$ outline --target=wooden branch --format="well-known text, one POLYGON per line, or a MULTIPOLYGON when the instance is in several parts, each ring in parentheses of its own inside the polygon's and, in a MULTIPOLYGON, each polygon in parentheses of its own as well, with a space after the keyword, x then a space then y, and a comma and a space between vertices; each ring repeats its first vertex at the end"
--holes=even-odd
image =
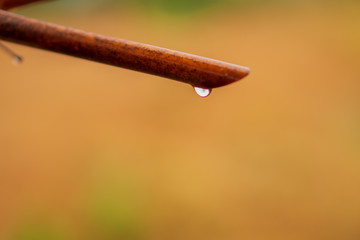
POLYGON ((192 86, 211 89, 229 84, 239 80, 248 75, 249 69, 245 67, 193 55, 144 44, 100 35, 36 20, 17 15, 6 11, 0 10, 0 38, 4 40, 21 44, 77 57, 112 65, 168 78, 190 84, 192 86))

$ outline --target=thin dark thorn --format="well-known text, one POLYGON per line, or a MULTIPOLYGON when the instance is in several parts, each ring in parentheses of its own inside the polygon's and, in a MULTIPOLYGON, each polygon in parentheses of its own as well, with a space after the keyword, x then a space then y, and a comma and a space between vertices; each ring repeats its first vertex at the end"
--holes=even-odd
POLYGON ((10 56, 13 60, 13 64, 16 65, 17 65, 22 62, 22 57, 21 57, 5 45, 0 41, 0 48, 10 56))

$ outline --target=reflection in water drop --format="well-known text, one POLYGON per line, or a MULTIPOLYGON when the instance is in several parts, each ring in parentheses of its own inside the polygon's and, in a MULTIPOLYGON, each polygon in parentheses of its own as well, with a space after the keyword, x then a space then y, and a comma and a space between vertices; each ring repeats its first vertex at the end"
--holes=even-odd
POLYGON ((14 55, 12 59, 13 66, 14 65, 18 65, 22 62, 22 58, 18 56, 14 55))
POLYGON ((206 97, 210 95, 211 91, 211 89, 207 89, 196 87, 194 87, 194 89, 199 96, 202 97, 206 97))

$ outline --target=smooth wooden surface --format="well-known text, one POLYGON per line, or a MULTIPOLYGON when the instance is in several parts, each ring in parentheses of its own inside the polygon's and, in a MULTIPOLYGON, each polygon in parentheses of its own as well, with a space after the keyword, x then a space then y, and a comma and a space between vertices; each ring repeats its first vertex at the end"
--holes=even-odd
POLYGON ((223 86, 237 81, 243 78, 249 74, 249 68, 216 60, 153 46, 135 42, 100 35, 36 20, 17 15, 6 11, 0 10, 0 38, 4 40, 73 56, 138 71, 163 77, 183 82, 197 87, 208 88, 214 88, 223 86))

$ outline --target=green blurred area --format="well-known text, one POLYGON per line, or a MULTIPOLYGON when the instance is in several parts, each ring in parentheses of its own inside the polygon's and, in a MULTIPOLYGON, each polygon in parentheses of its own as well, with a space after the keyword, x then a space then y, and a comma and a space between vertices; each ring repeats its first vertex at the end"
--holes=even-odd
POLYGON ((137 9, 144 11, 142 12, 160 13, 162 12, 170 15, 179 16, 199 13, 207 10, 211 10, 215 12, 219 10, 230 10, 235 8, 237 10, 245 11, 251 8, 265 6, 276 6, 280 7, 289 6, 314 5, 319 4, 325 7, 329 5, 338 4, 345 4, 351 2, 357 2, 353 0, 315 0, 311 1, 291 0, 170 0, 105 0, 101 1, 95 0, 76 0, 78 1, 67 0, 55 1, 46 3, 42 3, 34 8, 39 8, 39 10, 54 11, 59 11, 82 12, 91 11, 95 12, 101 10, 108 9, 130 11, 137 9))

